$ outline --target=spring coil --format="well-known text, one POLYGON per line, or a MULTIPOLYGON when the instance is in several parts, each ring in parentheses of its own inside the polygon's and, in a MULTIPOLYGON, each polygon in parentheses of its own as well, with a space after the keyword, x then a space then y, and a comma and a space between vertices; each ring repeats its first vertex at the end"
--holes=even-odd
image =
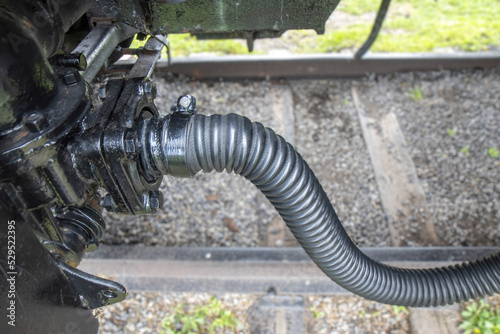
POLYGON ((449 304, 500 292, 500 253, 471 262, 446 267, 430 269, 405 269, 388 266, 377 262, 369 258, 356 247, 343 228, 326 194, 308 165, 289 143, 270 129, 259 123, 253 123, 247 118, 235 114, 206 116, 197 114, 191 117, 188 127, 187 162, 191 176, 200 171, 234 172, 245 177, 261 190, 277 210, 302 247, 323 272, 342 287, 360 296, 383 303, 405 306, 424 307, 449 304))

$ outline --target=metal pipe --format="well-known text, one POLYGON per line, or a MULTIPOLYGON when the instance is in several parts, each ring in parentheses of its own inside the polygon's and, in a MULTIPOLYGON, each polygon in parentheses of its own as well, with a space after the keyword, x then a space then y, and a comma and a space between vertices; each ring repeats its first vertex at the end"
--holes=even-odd
POLYGON ((86 69, 82 73, 82 77, 89 83, 95 76, 106 62, 118 44, 128 38, 134 36, 137 30, 123 24, 113 24, 111 25, 98 25, 91 30, 91 31, 72 52, 72 54, 82 54, 86 60, 86 69))

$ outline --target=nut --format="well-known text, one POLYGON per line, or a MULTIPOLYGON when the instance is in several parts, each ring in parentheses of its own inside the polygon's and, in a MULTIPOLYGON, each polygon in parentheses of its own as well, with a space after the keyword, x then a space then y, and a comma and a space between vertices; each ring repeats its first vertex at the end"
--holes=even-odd
POLYGON ((98 95, 100 100, 105 100, 107 95, 106 86, 101 86, 98 90, 98 95))
POLYGON ((157 95, 157 91, 155 83, 151 81, 148 80, 143 83, 143 92, 147 99, 151 101, 155 99, 157 95))
POLYGON ((33 133, 39 132, 48 126, 48 123, 43 114, 37 113, 32 113, 30 114, 29 114, 23 118, 23 124, 25 128, 29 131, 33 133))
POLYGON ((125 153, 130 154, 135 154, 136 152, 136 148, 135 143, 134 136, 132 132, 128 132, 125 134, 124 143, 124 149, 125 153))
POLYGON ((176 111, 185 114, 189 114, 189 115, 197 113, 196 112, 196 100, 193 96, 189 95, 184 95, 180 97, 179 98, 177 102, 176 111))
POLYGON ((163 204, 163 195, 161 192, 157 191, 150 191, 149 193, 145 193, 144 196, 144 202, 145 208, 151 211, 152 212, 156 212, 157 209, 161 209, 161 208, 163 204))
POLYGON ((108 194, 107 193, 100 201, 100 206, 107 210, 109 212, 114 212, 114 204, 112 199, 110 195, 108 194))
POLYGON ((67 86, 76 84, 77 83, 81 80, 81 77, 79 73, 76 69, 70 69, 64 72, 63 79, 64 82, 67 86))

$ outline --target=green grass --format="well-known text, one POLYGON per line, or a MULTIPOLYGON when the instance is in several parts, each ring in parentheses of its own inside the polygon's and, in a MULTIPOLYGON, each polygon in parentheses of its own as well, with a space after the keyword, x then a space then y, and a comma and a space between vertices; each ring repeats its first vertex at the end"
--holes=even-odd
POLYGON ((496 310, 487 303, 480 299, 480 303, 473 302, 461 313, 464 320, 459 326, 460 329, 463 329, 465 334, 496 334, 500 333, 500 309, 496 310))
POLYGON ((189 34, 177 34, 175 35, 169 35, 168 37, 173 57, 192 54, 190 53, 200 53, 207 52, 214 53, 218 55, 237 54, 244 54, 248 53, 246 42, 239 40, 198 40, 189 34))
MULTIPOLYGON (((370 51, 387 52, 430 52, 437 48, 445 48, 450 47, 465 51, 479 51, 486 50, 490 47, 500 45, 500 2, 491 0, 460 1, 456 0, 393 0, 382 29, 376 41, 370 51)), ((323 36, 318 36, 317 47, 312 51, 321 52, 333 50, 332 43, 351 48, 357 48, 362 44, 371 28, 372 22, 360 24, 354 24, 341 31, 328 32, 323 36)), ((377 11, 379 2, 349 0, 343 5, 338 9, 354 15, 377 11)))
POLYGON ((340 3, 337 9, 350 14, 356 15, 360 15, 367 12, 376 12, 380 5, 381 1, 365 0, 344 0, 340 2, 340 3))
POLYGON ((496 147, 492 147, 488 149, 488 153, 490 156, 490 157, 494 158, 498 158, 500 154, 500 149, 499 151, 496 147))
POLYGON ((415 86, 410 92, 410 98, 415 101, 417 102, 423 99, 423 96, 421 91, 419 87, 417 86, 415 86))
POLYGON ((397 316, 401 313, 409 314, 409 312, 407 308, 403 306, 399 306, 393 305, 393 310, 396 316, 397 316))
MULTIPOLYGON (((371 50, 375 52, 430 52, 442 48, 452 48, 464 51, 482 51, 494 46, 500 46, 500 0, 474 0, 470 1, 450 0, 393 0, 382 29, 371 50)), ((362 15, 368 13, 376 13, 381 1, 357 0, 342 0, 336 10, 348 14, 350 24, 339 30, 328 31, 323 35, 316 35, 313 31, 299 30, 288 31, 283 37, 290 45, 290 49, 295 53, 313 53, 336 52, 346 49, 354 50, 360 47, 367 37, 371 29, 373 22, 362 15)), ((186 56, 192 53, 208 52, 220 55, 233 54, 248 54, 246 42, 242 40, 206 40, 200 41, 188 34, 168 35, 173 56, 186 56)))
POLYGON ((312 313, 314 317, 314 318, 319 319, 323 318, 327 315, 322 311, 317 310, 314 306, 310 306, 310 308, 309 308, 312 313))
POLYGON ((165 334, 208 334, 225 332, 229 331, 236 332, 239 322, 235 315, 229 310, 224 309, 220 300, 213 297, 208 305, 198 306, 195 308, 188 308, 183 304, 178 305, 173 312, 162 319, 160 333, 165 334))

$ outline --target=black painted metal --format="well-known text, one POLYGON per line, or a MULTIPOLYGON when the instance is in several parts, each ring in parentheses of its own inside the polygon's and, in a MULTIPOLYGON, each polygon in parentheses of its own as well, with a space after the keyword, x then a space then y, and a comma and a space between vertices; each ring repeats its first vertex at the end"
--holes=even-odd
POLYGON ((64 209, 60 209, 56 219, 57 223, 54 227, 61 233, 60 239, 44 238, 43 245, 53 254, 58 255, 58 260, 66 264, 74 267, 78 266, 86 252, 91 252, 96 250, 104 233, 105 225, 100 212, 89 206, 82 207, 69 207, 64 209))
POLYGON ((107 86, 107 96, 100 113, 96 118, 101 120, 71 143, 71 150, 74 157, 78 162, 80 173, 91 180, 95 179, 108 191, 108 195, 102 199, 101 205, 109 211, 118 212, 126 214, 141 214, 155 212, 162 204, 162 194, 157 192, 162 178, 155 178, 147 179, 142 171, 141 162, 136 150, 140 144, 134 134, 135 125, 141 120, 158 114, 151 97, 146 94, 147 85, 154 89, 150 81, 145 81, 141 78, 126 80, 110 81, 107 86))
POLYGON ((161 41, 151 37, 147 42, 130 72, 128 79, 110 80, 106 87, 106 96, 102 107, 84 123, 85 131, 69 144, 73 159, 77 162, 80 175, 90 181, 97 181, 99 185, 107 190, 108 194, 101 200, 100 204, 109 211, 127 214, 145 214, 152 213, 162 206, 163 200, 163 194, 158 191, 162 178, 148 174, 143 169, 143 164, 138 153, 145 144, 137 134, 136 128, 144 121, 158 114, 154 101, 156 94, 156 85, 148 79, 155 64, 160 56, 163 45, 161 41))
POLYGON ((2 36, 0 43, 0 62, 2 66, 1 78, 0 127, 0 133, 5 133, 21 123, 25 114, 47 106, 56 95, 58 83, 56 75, 51 68, 47 58, 58 50, 62 44, 65 31, 90 7, 91 1, 78 1, 77 3, 59 0, 37 1, 20 0, 4 2, 0 5, 0 29, 2 36))
POLYGON ((20 215, 5 215, 0 228, 0 269, 2 273, 0 283, 0 306, 1 312, 0 333, 59 333, 64 332, 97 333, 98 323, 90 311, 82 306, 78 293, 70 282, 57 266, 53 258, 45 248, 41 246, 31 229, 20 215), (8 249, 10 245, 15 252, 15 263, 11 266, 13 258, 8 258, 8 249), (14 221, 15 234, 8 234, 9 221, 14 221), (14 319, 15 327, 8 323, 14 319), (8 235, 14 235, 16 238, 9 238, 8 235))
MULTIPOLYGON (((86 59, 81 56, 55 56, 50 66, 48 58, 61 48, 64 35, 71 25, 83 15, 94 1, 75 2, 64 0, 30 1, 21 0, 0 4, 0 28, 3 37, 0 42, 1 77, 0 87, 0 209, 5 220, 16 224, 16 242, 14 246, 17 268, 5 268, 4 275, 14 276, 15 285, 3 279, 0 285, 1 294, 16 286, 14 297, 2 298, 2 303, 17 302, 17 323, 15 328, 8 327, 7 320, 0 323, 1 332, 31 333, 68 332, 97 333, 97 321, 87 309, 121 301, 127 292, 119 284, 84 273, 71 267, 78 265, 85 252, 95 250, 102 236, 104 224, 97 209, 95 181, 87 179, 75 167, 68 143, 86 129, 95 114, 90 87, 77 71, 84 69, 86 59)), ((2 253, 1 265, 10 265, 6 260, 13 252, 8 243, 7 228, 12 225, 0 224, 2 253)), ((123 38, 123 33, 106 45, 113 50, 123 38)))
POLYGON ((78 269, 77 269, 60 262, 57 265, 71 283, 74 288, 78 291, 82 304, 91 309, 94 309, 123 301, 127 294, 126 289, 119 283, 86 273, 78 269))

